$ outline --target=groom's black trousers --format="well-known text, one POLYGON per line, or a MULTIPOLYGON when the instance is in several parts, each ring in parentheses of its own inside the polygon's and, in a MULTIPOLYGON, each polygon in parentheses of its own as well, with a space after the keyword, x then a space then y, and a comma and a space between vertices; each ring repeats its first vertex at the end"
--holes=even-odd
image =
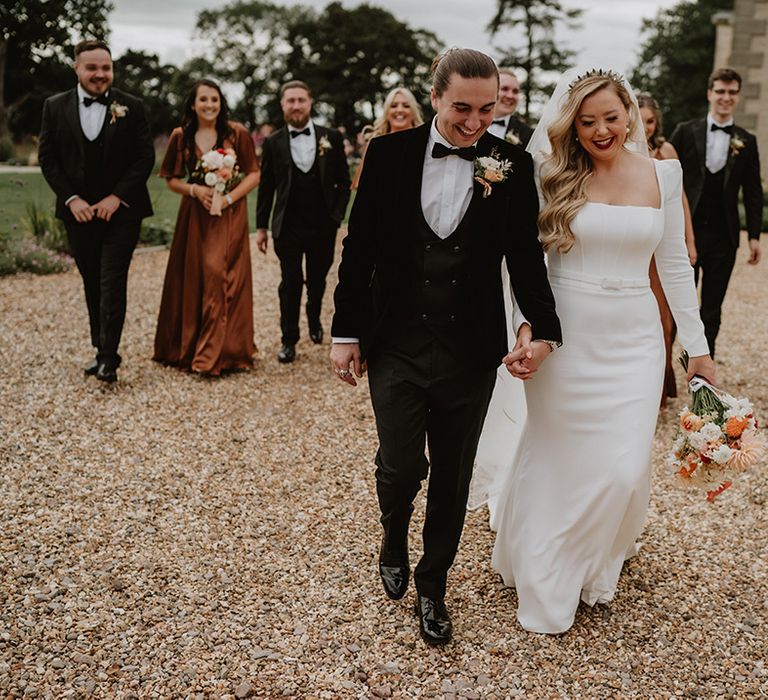
POLYGON ((455 558, 464 522, 468 493, 478 442, 494 385, 496 372, 475 364, 470 359, 456 354, 438 340, 429 339, 417 350, 395 345, 380 348, 368 358, 369 385, 380 444, 376 458, 376 482, 384 535, 382 563, 399 564, 407 553, 407 532, 413 501, 420 488, 420 482, 429 475, 426 514, 423 532, 423 555, 414 573, 416 588, 421 595, 436 598, 444 597, 448 571, 455 558), (425 443, 428 447, 429 461, 425 458, 425 443))
POLYGON ((115 213, 109 222, 94 218, 91 222, 82 224, 72 221, 65 221, 69 246, 83 280, 92 344, 97 350, 97 360, 111 368, 117 368, 121 362, 118 350, 126 314, 128 269, 139 238, 141 220, 131 216, 122 206, 115 213))

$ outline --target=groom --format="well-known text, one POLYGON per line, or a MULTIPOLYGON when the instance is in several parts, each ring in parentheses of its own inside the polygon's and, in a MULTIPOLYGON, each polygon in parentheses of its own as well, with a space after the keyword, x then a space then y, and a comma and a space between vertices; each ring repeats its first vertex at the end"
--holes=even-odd
POLYGON ((74 69, 78 79, 77 87, 47 99, 44 105, 39 145, 39 161, 43 175, 56 195, 56 214, 64 223, 70 248, 83 281, 90 326, 91 341, 97 352, 95 360, 84 369, 85 374, 109 383, 117 381, 117 370, 121 361, 118 351, 126 310, 128 268, 138 239, 142 218, 153 215, 146 183, 154 164, 154 150, 150 131, 140 99, 112 88, 113 77, 111 52, 107 44, 97 40, 85 40, 76 45, 74 69))
POLYGON ((354 386, 366 363, 379 440, 376 480, 383 532, 378 569, 387 595, 397 600, 405 594, 410 573, 408 557, 408 526, 419 484, 430 474, 423 539, 424 553, 414 573, 421 635, 428 644, 443 644, 451 639, 452 625, 444 603, 447 575, 459 545, 475 452, 501 358, 509 363, 501 277, 502 257, 506 259, 516 300, 531 325, 523 324, 519 336, 541 340, 524 346, 535 368, 561 341, 561 332, 537 234, 537 198, 530 155, 485 132, 491 123, 498 90, 498 70, 490 57, 471 49, 451 49, 433 62, 432 104, 437 118, 418 128, 371 140, 345 242, 336 290, 331 364, 338 377, 354 386))

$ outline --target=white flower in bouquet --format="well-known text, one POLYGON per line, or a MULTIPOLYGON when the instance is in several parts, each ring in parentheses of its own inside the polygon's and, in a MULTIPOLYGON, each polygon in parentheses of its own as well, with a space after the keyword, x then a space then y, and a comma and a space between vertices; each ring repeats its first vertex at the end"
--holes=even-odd
POLYGON ((733 454, 733 450, 728 446, 723 444, 713 451, 711 451, 709 457, 715 462, 720 465, 725 465, 729 460, 733 454))
POLYGON ((222 167, 229 169, 233 168, 235 164, 236 160, 235 156, 231 154, 227 154, 223 156, 222 163, 222 167))
POLYGON ((218 177, 215 172, 207 172, 204 177, 204 181, 206 185, 212 187, 216 185, 218 181, 218 177))
POLYGON ((742 418, 749 416, 753 414, 753 408, 752 403, 747 399, 744 398, 740 399, 734 399, 728 404, 732 407, 724 413, 725 417, 729 418, 733 417, 742 418))

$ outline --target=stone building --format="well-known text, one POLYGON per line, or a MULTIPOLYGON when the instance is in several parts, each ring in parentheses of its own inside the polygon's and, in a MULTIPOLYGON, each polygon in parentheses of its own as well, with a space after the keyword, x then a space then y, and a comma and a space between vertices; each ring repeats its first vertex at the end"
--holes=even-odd
POLYGON ((742 96, 735 115, 736 122, 756 135, 761 156, 761 169, 764 182, 768 181, 768 0, 734 0, 733 12, 719 12, 712 17, 717 29, 714 68, 731 67, 742 75, 742 96))

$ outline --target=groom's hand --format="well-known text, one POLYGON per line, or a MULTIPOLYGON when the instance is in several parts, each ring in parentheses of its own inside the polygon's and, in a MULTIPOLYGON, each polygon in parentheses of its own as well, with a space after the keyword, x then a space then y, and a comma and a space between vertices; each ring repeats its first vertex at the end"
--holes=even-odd
POLYGON ((364 370, 364 365, 361 361, 360 347, 358 343, 333 343, 331 347, 330 358, 331 370, 343 381, 353 386, 357 385, 355 377, 361 378, 364 370), (350 371, 350 364, 354 370, 350 371))
POLYGON ((92 206, 93 210, 97 218, 103 219, 104 221, 109 222, 114 213, 118 210, 121 205, 121 200, 115 195, 109 195, 92 206))
POLYGON ((520 379, 525 380, 530 376, 531 370, 523 363, 533 358, 533 349, 531 345, 532 331, 530 324, 526 323, 522 323, 519 327, 515 346, 502 360, 510 374, 520 379))
POLYGON ((67 205, 75 219, 79 223, 88 223, 93 219, 94 213, 93 208, 83 199, 79 197, 75 197, 67 205))

